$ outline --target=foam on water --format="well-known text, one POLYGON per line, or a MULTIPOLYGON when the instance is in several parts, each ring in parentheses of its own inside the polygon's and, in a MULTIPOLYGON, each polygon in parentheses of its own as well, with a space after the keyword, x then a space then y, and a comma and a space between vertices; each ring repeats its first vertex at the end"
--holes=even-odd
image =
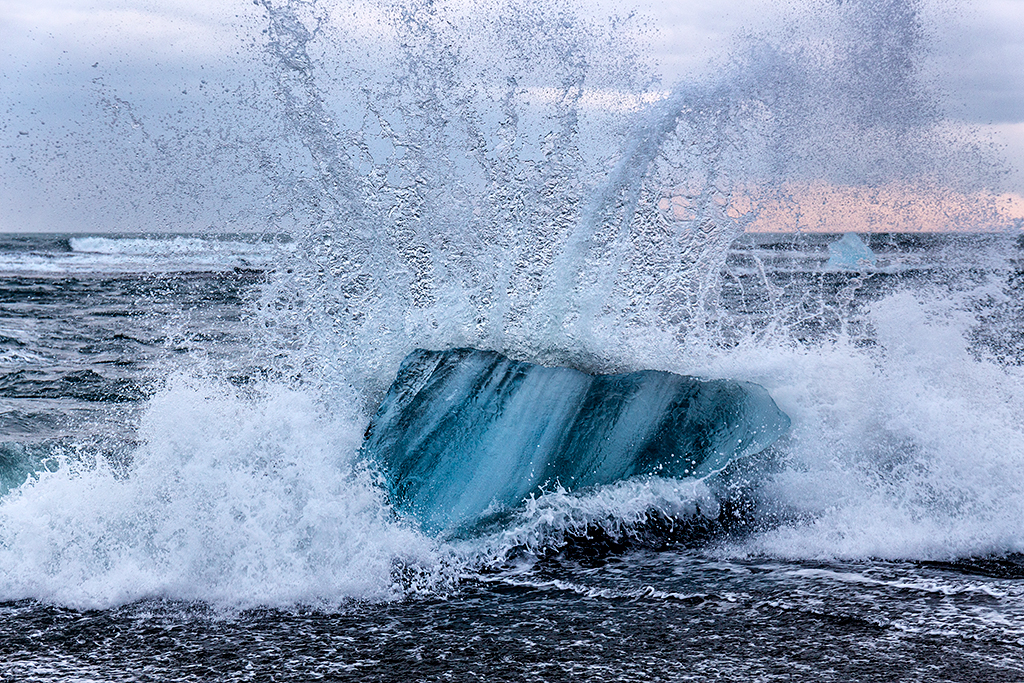
MULTIPOLYGON (((358 399, 336 403, 330 416, 307 392, 273 384, 243 391, 216 381, 176 375, 150 403, 137 436, 142 442, 127 464, 112 466, 103 459, 64 456, 59 468, 39 472, 0 504, 0 598, 29 597, 78 606, 108 606, 151 597, 206 601, 229 606, 311 604, 326 606, 348 599, 388 600, 422 589, 443 590, 468 569, 500 565, 522 552, 542 553, 598 529, 613 537, 626 536, 657 514, 685 521, 695 514, 715 519, 723 491, 715 480, 682 482, 653 476, 581 492, 551 490, 474 538, 443 546, 394 518, 376 475, 355 459, 365 425, 358 399)), ((752 534, 705 549, 723 557, 948 559, 1024 551, 1019 521, 1024 513, 1024 475, 1019 464, 1024 435, 1024 371, 973 355, 967 337, 973 318, 947 296, 899 291, 874 303, 866 314, 878 342, 868 347, 842 336, 811 347, 773 339, 749 339, 726 351, 691 359, 693 369, 713 376, 741 376, 765 385, 794 422, 790 433, 776 445, 771 458, 734 475, 756 500, 752 534)))
POLYGON ((778 449, 778 468, 755 487, 768 516, 778 515, 782 523, 724 551, 801 558, 861 558, 944 559, 1021 552, 1024 540, 1019 521, 1024 513, 1024 469, 1020 468, 1024 438, 1024 374, 1020 366, 1008 366, 978 355, 969 342, 974 319, 964 304, 947 293, 900 290, 874 303, 864 315, 877 343, 865 346, 843 336, 809 347, 772 343, 726 353, 713 361, 709 371, 754 375, 793 418, 793 428, 778 449))
POLYGON ((83 236, 67 238, 67 249, 31 251, 16 249, 9 251, 0 248, 0 273, 12 275, 38 275, 47 276, 130 273, 187 272, 206 272, 229 271, 235 268, 259 269, 273 267, 295 249, 294 243, 287 241, 249 238, 244 240, 178 236, 157 238, 83 236))
POLYGON ((205 601, 229 606, 311 604, 326 606, 347 598, 386 600, 404 595, 410 584, 396 583, 395 565, 434 567, 439 559, 430 541, 393 521, 373 473, 353 465, 363 427, 357 418, 323 414, 309 397, 292 389, 269 385, 243 396, 228 384, 176 375, 151 402, 137 435, 143 441, 128 463, 114 468, 104 459, 65 458, 56 472, 44 471, 4 499, 0 511, 0 600, 33 598, 81 607, 103 607, 149 598, 205 601))
POLYGON ((719 515, 719 503, 713 490, 703 481, 643 477, 573 494, 558 486, 535 498, 531 497, 517 514, 507 516, 500 527, 485 530, 476 538, 453 542, 452 553, 467 568, 501 566, 510 560, 523 554, 540 555, 563 548, 572 538, 586 538, 599 533, 615 540, 628 540, 633 532, 660 515, 685 522, 698 515, 712 520, 719 515))
MULTIPOLYGON (((990 170, 975 138, 951 139, 936 106, 917 80, 923 33, 918 2, 870 0, 814 5, 803 25, 752 39, 713 73, 661 93, 615 22, 603 26, 557 7, 522 3, 381 2, 373 5, 371 38, 350 34, 348 5, 264 1, 271 95, 243 103, 254 110, 273 109, 289 127, 278 139, 253 138, 252 156, 279 160, 265 193, 289 206, 271 217, 300 224, 293 253, 282 254, 250 317, 260 358, 274 358, 266 374, 281 380, 242 391, 216 378, 173 375, 147 406, 131 461, 118 466, 67 457, 58 470, 41 472, 0 502, 0 599, 32 598, 97 607, 154 596, 242 605, 334 604, 347 598, 386 600, 420 588, 448 587, 464 567, 495 566, 523 550, 558 546, 568 536, 596 526, 615 533, 643 523, 654 512, 676 517, 718 513, 722 482, 645 478, 578 493, 551 490, 476 538, 445 547, 394 519, 375 474, 355 459, 364 429, 404 356, 415 348, 491 348, 517 359, 612 373, 648 369, 761 383, 793 421, 792 431, 763 458, 727 475, 752 501, 753 533, 716 546, 726 556, 941 559, 1024 551, 1024 371, 988 356, 971 341, 979 325, 992 327, 978 301, 1004 301, 1009 252, 997 250, 980 285, 968 267, 950 271, 939 284, 897 283, 874 300, 854 301, 859 281, 817 303, 840 323, 820 339, 802 334, 802 313, 761 270, 770 322, 758 325, 724 307, 721 295, 728 247, 756 217, 762 198, 786 201, 787 183, 814 180, 865 186, 899 182, 966 191, 983 185, 990 170), (594 92, 626 93, 620 100, 644 105, 600 107, 594 92)), ((204 244, 90 240, 72 243, 84 256, 193 253, 204 244)))
POLYGON ((239 259, 249 257, 264 259, 280 259, 282 254, 291 252, 294 248, 291 242, 278 242, 255 240, 224 239, 183 236, 157 238, 105 237, 91 236, 93 237, 73 237, 68 240, 71 251, 78 253, 161 257, 186 256, 194 258, 210 257, 216 255, 239 259))

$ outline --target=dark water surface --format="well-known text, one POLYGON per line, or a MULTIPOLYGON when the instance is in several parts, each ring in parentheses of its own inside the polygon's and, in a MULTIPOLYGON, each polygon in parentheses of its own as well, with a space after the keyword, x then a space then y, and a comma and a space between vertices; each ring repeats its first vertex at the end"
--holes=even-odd
POLYGON ((996 579, 906 564, 724 563, 677 550, 626 555, 591 567, 546 566, 527 577, 487 577, 466 581, 453 596, 379 605, 351 605, 329 613, 313 610, 259 610, 220 616, 199 605, 149 601, 111 610, 72 610, 26 602, 4 604, 2 635, 3 674, 10 680, 461 680, 710 680, 741 677, 747 680, 1016 681, 1021 677, 1021 579, 996 579))

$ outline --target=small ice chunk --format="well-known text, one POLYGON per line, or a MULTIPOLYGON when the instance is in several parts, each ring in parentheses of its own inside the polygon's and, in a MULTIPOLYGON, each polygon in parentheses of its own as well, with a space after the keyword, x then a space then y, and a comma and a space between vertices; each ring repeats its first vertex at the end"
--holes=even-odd
POLYGON ((849 232, 844 234, 842 238, 828 246, 830 255, 828 266, 833 268, 855 270, 868 266, 876 266, 876 256, 856 233, 849 232))

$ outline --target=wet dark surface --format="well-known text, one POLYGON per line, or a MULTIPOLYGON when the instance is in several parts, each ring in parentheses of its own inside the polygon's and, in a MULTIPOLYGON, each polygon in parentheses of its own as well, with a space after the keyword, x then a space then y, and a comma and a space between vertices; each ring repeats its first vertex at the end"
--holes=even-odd
POLYGON ((1019 580, 981 578, 918 564, 721 563, 675 549, 613 557, 583 565, 551 560, 526 573, 504 572, 469 580, 448 598, 421 599, 381 605, 349 604, 330 609, 260 610, 226 614, 205 606, 157 601, 138 603, 114 610, 79 611, 27 602, 0 605, 0 674, 7 680, 351 680, 396 681, 419 680, 728 680, 1019 681, 1024 660, 1023 586, 1019 580))

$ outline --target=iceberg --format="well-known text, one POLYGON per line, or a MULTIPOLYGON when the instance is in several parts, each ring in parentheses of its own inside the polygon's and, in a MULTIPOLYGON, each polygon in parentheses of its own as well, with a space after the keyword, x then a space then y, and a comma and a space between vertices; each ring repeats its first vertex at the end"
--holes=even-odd
POLYGON ((876 263, 876 256, 856 233, 845 233, 842 238, 828 245, 830 256, 827 266, 835 268, 853 270, 857 270, 865 266, 875 267, 876 263))
POLYGON ((592 375, 567 367, 548 367, 512 360, 496 352, 461 348, 440 351, 415 350, 402 362, 396 378, 369 425, 362 449, 363 455, 382 469, 394 509, 415 519, 426 532, 464 531, 494 514, 506 512, 547 487, 559 486, 572 490, 606 484, 641 475, 682 478, 707 476, 725 467, 731 460, 761 451, 786 431, 791 423, 762 386, 745 382, 724 380, 707 381, 660 371, 642 371, 625 374, 592 375))

